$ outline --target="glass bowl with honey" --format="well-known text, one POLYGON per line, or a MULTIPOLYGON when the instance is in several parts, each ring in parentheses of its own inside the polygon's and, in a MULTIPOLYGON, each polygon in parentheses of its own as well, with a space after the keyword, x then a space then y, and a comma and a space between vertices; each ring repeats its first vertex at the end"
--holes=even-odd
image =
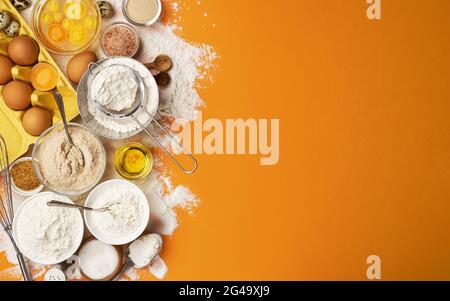
POLYGON ((55 53, 65 55, 72 55, 86 50, 98 37, 100 30, 101 17, 99 9, 95 1, 91 0, 37 0, 34 5, 32 15, 32 27, 35 34, 39 41, 49 50, 55 53))
POLYGON ((150 173, 153 167, 153 157, 149 149, 145 146, 139 143, 134 142, 125 144, 116 151, 114 159, 114 165, 116 170, 120 175, 126 179, 131 180, 139 180, 147 177, 150 173))

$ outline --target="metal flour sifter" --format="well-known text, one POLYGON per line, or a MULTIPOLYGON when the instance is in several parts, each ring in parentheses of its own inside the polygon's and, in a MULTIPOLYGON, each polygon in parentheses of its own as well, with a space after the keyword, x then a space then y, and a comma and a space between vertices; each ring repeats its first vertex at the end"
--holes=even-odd
POLYGON ((115 66, 120 66, 129 69, 132 73, 138 88, 134 101, 131 107, 120 111, 113 110, 101 104, 93 97, 93 101, 100 112, 109 117, 115 119, 121 119, 130 118, 134 120, 144 132, 154 140, 159 146, 181 170, 187 174, 192 174, 198 169, 198 162, 190 152, 164 127, 156 119, 151 112, 148 111, 144 104, 145 98, 145 90, 144 83, 140 75, 132 68, 128 66, 120 64, 115 64, 104 67, 96 63, 91 63, 88 69, 90 73, 94 78, 94 83, 99 74, 103 72, 108 72, 108 68, 115 66), (160 141, 157 137, 150 132, 142 122, 136 117, 137 113, 143 111, 150 117, 151 121, 159 127, 183 152, 186 155, 190 158, 193 163, 193 169, 186 169, 170 152, 160 141))

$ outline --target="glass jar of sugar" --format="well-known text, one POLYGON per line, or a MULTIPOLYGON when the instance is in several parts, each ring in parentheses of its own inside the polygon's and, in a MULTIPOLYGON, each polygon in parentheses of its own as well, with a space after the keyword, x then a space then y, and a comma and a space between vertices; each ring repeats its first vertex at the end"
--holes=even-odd
POLYGON ((160 16, 162 12, 162 5, 160 0, 123 0, 122 5, 122 11, 127 21, 136 26, 149 26, 153 24, 157 21, 160 16))

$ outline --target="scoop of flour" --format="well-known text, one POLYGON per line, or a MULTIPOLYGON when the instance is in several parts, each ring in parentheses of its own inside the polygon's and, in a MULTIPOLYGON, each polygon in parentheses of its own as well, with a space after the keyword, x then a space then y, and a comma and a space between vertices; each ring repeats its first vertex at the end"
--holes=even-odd
POLYGON ((119 112, 131 108, 135 101, 136 95, 138 90, 138 86, 131 69, 124 66, 116 65, 105 68, 95 77, 93 84, 93 99, 106 109, 119 112))
POLYGON ((138 268, 142 268, 147 266, 154 260, 156 256, 158 256, 162 248, 163 242, 161 236, 157 234, 149 234, 142 237, 132 243, 129 248, 130 253, 130 257, 133 262, 138 268))

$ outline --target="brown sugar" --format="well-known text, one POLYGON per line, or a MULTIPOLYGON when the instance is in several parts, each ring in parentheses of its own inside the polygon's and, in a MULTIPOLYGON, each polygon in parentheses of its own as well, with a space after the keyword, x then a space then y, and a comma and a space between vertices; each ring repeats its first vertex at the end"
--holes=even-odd
POLYGON ((12 179, 17 188, 26 191, 31 191, 38 188, 40 185, 40 183, 36 176, 32 167, 32 161, 28 160, 16 164, 12 167, 11 172, 12 179))

